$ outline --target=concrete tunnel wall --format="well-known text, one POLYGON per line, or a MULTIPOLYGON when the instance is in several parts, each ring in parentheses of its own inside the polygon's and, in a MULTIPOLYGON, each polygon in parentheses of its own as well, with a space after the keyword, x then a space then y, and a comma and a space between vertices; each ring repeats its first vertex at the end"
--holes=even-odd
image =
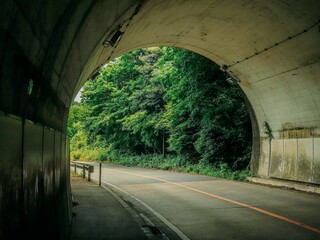
POLYGON ((69 108, 77 91, 98 68, 109 60, 133 49, 150 46, 167 45, 181 47, 197 52, 219 64, 237 80, 251 107, 254 130, 254 150, 252 156, 252 172, 258 176, 295 180, 320 184, 320 44, 320 2, 316 0, 304 1, 289 0, 283 1, 238 0, 210 1, 199 0, 153 1, 124 0, 78 1, 69 0, 45 1, 36 0, 32 2, 3 0, 0 12, 0 147, 2 154, 0 165, 0 239, 14 234, 27 236, 34 234, 33 227, 38 225, 50 232, 53 239, 65 237, 70 219, 70 186, 68 178, 69 171, 65 130, 69 108), (262 127, 265 120, 270 125, 274 139, 270 142, 262 127), (117 30, 123 33, 121 39, 111 44, 107 42, 117 30))
POLYGON ((0 177, 1 183, 0 188, 1 198, 0 239, 43 239, 42 232, 48 233, 45 239, 59 239, 60 236, 66 236, 71 222, 71 199, 69 172, 69 167, 68 142, 66 134, 61 132, 30 121, 13 116, 0 114, 0 129, 1 135, 0 150, 2 154, 1 159, 1 173, 0 177))

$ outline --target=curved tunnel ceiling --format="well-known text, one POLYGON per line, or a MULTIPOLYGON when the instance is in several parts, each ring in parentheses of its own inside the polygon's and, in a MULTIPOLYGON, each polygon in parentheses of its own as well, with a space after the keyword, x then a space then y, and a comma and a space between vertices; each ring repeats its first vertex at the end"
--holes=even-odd
MULTIPOLYGON (((185 48, 202 54, 225 68, 232 75, 240 80, 239 84, 251 103, 260 128, 264 120, 268 122, 277 135, 281 130, 302 128, 311 129, 316 137, 320 135, 320 34, 319 30, 320 4, 318 0, 301 1, 297 0, 277 1, 244 0, 234 1, 178 0, 174 1, 164 0, 141 1, 137 0, 81 1, 50 1, 27 4, 21 1, 11 1, 7 0, 5 4, 6 8, 1 13, 1 30, 9 34, 31 63, 40 70, 43 77, 50 82, 50 87, 61 103, 68 108, 79 89, 98 68, 109 60, 133 49, 150 46, 169 45, 185 48), (121 38, 113 47, 104 44, 116 29, 124 33, 121 38)), ((12 98, 8 90, 2 101, 12 98)), ((44 102, 43 111, 51 111, 44 102)), ((5 53, 6 42, 0 50, 5 53)), ((45 117, 50 119, 50 114, 44 113, 45 117)), ((66 121, 66 113, 62 121, 66 121)), ((263 131, 259 132, 263 136, 263 131)))
MULTIPOLYGON (((192 50, 207 57, 220 65, 225 65, 229 73, 242 81, 238 84, 244 91, 252 105, 260 127, 263 121, 268 121, 275 131, 302 127, 316 129, 320 127, 320 75, 319 71, 320 47, 319 19, 320 1, 311 1, 307 4, 302 1, 190 1, 146 1, 141 3, 133 1, 117 3, 105 2, 98 2, 86 8, 86 14, 82 5, 77 8, 81 15, 77 20, 79 25, 75 31, 66 31, 67 35, 74 35, 67 54, 60 49, 61 58, 67 56, 62 70, 61 81, 69 96, 73 97, 88 78, 97 68, 112 59, 134 49, 149 46, 170 45, 192 50), (103 42, 107 40, 118 27, 123 34, 121 38, 114 46, 106 46, 103 42)), ((74 29, 78 23, 71 22, 69 29, 74 29)), ((69 105, 71 99, 61 96, 69 105)), ((66 95, 62 90, 61 94, 66 95)))

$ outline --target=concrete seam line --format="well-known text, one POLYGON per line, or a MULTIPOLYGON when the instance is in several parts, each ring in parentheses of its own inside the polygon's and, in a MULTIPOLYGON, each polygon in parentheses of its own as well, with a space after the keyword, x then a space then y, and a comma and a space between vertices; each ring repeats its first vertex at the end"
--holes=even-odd
POLYGON ((112 187, 120 191, 137 201, 141 204, 153 214, 158 218, 165 224, 173 231, 183 240, 190 240, 183 232, 170 222, 164 217, 150 206, 138 198, 126 191, 108 182, 104 181, 103 182, 103 183, 112 187))
POLYGON ((152 179, 167 183, 174 185, 191 190, 192 191, 196 192, 218 199, 244 207, 264 214, 290 223, 304 228, 315 232, 320 233, 320 229, 308 225, 303 223, 272 212, 256 207, 240 202, 213 194, 200 190, 190 187, 177 183, 162 179, 139 174, 130 173, 125 171, 110 169, 108 169, 108 170, 122 173, 135 176, 152 179))
POLYGON ((262 53, 280 45, 301 35, 306 33, 310 30, 315 27, 320 23, 320 19, 318 19, 318 20, 308 27, 297 33, 292 35, 290 35, 286 38, 274 43, 274 44, 268 47, 265 47, 265 48, 258 51, 257 51, 251 55, 246 57, 241 60, 236 61, 232 61, 235 63, 226 66, 227 68, 227 69, 241 63, 250 59, 262 53))

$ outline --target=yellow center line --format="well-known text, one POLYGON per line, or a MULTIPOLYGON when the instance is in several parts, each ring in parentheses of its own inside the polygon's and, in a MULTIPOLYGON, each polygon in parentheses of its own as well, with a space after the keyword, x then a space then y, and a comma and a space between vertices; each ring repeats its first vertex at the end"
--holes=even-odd
POLYGON ((240 202, 230 199, 217 195, 213 194, 200 190, 184 185, 155 177, 132 173, 120 170, 116 170, 107 168, 109 169, 108 170, 112 171, 140 177, 145 178, 156 180, 174 185, 190 190, 196 192, 218 199, 244 207, 264 214, 267 215, 274 217, 293 224, 304 228, 315 232, 320 233, 320 229, 313 227, 303 223, 286 217, 266 210, 256 207, 240 202))

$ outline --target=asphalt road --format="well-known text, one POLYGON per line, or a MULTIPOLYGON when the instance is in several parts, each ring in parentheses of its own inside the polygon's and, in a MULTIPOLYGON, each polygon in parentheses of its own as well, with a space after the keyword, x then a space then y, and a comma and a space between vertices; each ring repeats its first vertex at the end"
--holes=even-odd
MULTIPOLYGON (((102 173, 102 183, 122 198, 133 208, 147 218, 151 226, 154 226, 170 239, 247 239, 295 239, 306 239, 311 240, 320 239, 320 196, 318 195, 283 189, 275 188, 248 183, 224 180, 198 175, 178 173, 167 171, 103 164, 102 173)), ((95 163, 95 172, 92 176, 97 179, 99 171, 95 163)))

